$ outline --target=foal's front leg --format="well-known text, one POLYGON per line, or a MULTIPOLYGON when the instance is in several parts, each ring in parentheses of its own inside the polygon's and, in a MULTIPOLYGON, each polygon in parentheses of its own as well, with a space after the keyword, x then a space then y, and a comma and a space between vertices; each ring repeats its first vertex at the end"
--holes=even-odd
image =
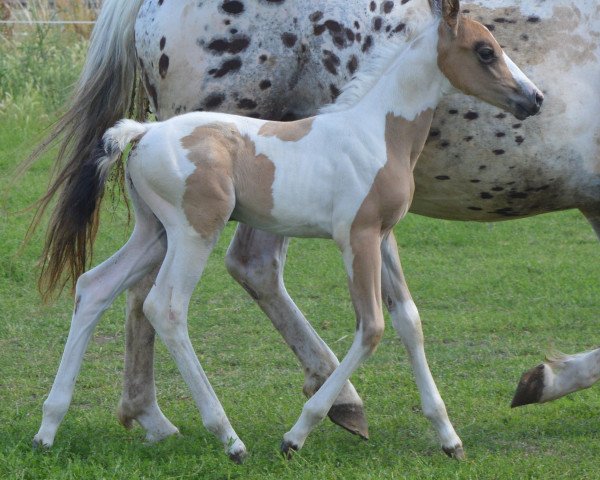
MULTIPOLYGON (((227 253, 227 267, 229 272, 252 297, 266 314, 300 361, 305 372, 304 394, 311 398, 340 363, 336 356, 314 330, 290 297, 283 282, 283 272, 289 239, 255 229, 240 223, 227 253)), ((364 438, 368 438, 368 426, 361 399, 350 382, 346 382, 328 413, 331 420, 351 432, 364 438)))
POLYGON ((358 231, 352 231, 348 240, 339 242, 341 246, 349 281, 349 288, 356 315, 357 326, 354 340, 346 356, 313 397, 306 402, 298 420, 291 430, 284 435, 281 447, 283 453, 289 456, 292 450, 299 450, 314 427, 324 418, 351 375, 364 360, 374 352, 383 334, 384 320, 381 305, 381 253, 380 248, 381 238, 379 228, 365 228, 358 231))
POLYGON ((403 342, 407 350, 421 398, 422 410, 424 414, 432 423, 441 441, 443 450, 447 455, 460 459, 464 459, 464 453, 461 441, 449 420, 444 403, 438 391, 434 380, 428 366, 424 348, 424 340, 419 313, 408 289, 401 267, 396 240, 391 231, 383 240, 381 245, 382 257, 382 296, 392 318, 393 325, 397 333, 403 342))

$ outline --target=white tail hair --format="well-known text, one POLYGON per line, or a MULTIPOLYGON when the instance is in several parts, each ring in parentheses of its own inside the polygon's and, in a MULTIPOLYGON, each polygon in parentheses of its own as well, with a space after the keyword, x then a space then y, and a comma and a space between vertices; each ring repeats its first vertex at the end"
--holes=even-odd
POLYGON ((120 157, 127 146, 131 141, 138 140, 149 130, 152 124, 148 123, 142 123, 129 119, 123 119, 104 133, 102 140, 105 155, 99 158, 98 163, 98 172, 100 179, 105 180, 111 168, 120 157))

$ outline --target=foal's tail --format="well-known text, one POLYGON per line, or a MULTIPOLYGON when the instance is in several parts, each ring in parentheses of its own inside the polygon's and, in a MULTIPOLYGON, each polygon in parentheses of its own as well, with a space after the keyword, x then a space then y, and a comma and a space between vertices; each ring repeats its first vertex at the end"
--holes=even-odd
POLYGON ((136 69, 134 38, 134 23, 143 0, 105 0, 93 31, 84 67, 68 110, 57 122, 48 136, 20 167, 23 172, 30 166, 60 138, 60 143, 53 171, 53 176, 46 194, 39 200, 37 211, 30 227, 29 236, 35 230, 53 199, 58 197, 50 218, 42 257, 43 265, 39 283, 40 292, 47 298, 57 289, 61 289, 70 278, 73 283, 84 270, 90 256, 98 225, 98 211, 103 189, 98 190, 96 160, 99 153, 100 135, 118 120, 128 114, 133 104, 136 69), (67 275, 62 275, 66 269, 67 275))

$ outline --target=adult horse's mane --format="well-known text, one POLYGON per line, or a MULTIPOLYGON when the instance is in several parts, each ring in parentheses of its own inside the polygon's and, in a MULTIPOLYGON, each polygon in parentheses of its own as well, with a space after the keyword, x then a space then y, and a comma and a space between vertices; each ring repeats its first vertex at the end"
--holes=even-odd
POLYGON ((319 110, 320 113, 331 113, 345 110, 355 105, 367 94, 390 67, 403 51, 435 21, 441 17, 441 6, 438 0, 423 1, 419 7, 412 5, 410 13, 400 35, 390 38, 389 42, 378 45, 369 56, 368 60, 361 69, 351 80, 348 84, 344 86, 341 93, 334 103, 326 105, 319 110))

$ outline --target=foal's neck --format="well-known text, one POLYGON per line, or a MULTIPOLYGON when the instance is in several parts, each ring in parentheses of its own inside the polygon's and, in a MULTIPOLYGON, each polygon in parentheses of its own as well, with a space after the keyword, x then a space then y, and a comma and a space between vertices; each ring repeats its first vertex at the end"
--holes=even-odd
POLYGON ((449 83, 437 65, 438 21, 429 26, 398 55, 390 66, 366 95, 353 107, 348 111, 350 115, 361 119, 361 123, 383 119, 389 114, 399 117, 411 122, 419 118, 422 112, 435 109, 445 91, 449 89, 449 83))

